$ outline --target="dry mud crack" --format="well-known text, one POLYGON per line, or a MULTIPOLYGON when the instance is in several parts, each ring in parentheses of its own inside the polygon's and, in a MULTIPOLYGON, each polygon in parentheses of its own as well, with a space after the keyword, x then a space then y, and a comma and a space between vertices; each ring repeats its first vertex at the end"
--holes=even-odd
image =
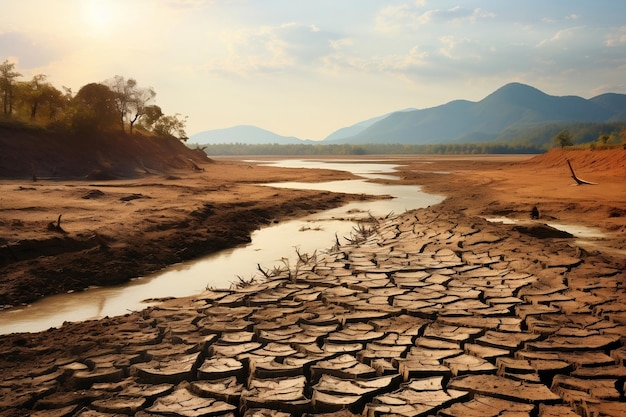
POLYGON ((280 277, 234 290, 208 291, 193 298, 172 300, 141 312, 97 322, 72 324, 36 335, 11 335, 0 338, 4 366, 0 392, 0 414, 4 416, 279 416, 317 414, 384 416, 626 416, 626 301, 624 260, 582 251, 566 239, 538 239, 505 227, 435 208, 415 211, 381 221, 376 233, 361 241, 331 248, 280 277), (72 347, 62 343, 64 335, 84 333, 83 341, 72 347))

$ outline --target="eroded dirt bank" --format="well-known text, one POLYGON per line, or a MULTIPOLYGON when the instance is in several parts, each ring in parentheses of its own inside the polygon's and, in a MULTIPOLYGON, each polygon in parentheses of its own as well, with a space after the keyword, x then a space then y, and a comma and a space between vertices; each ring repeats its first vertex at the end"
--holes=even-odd
POLYGON ((165 175, 149 175, 129 180, 101 181, 44 181, 0 180, 0 277, 0 305, 15 305, 31 302, 43 296, 93 286, 111 285, 153 272, 172 264, 197 257, 249 241, 251 232, 266 224, 339 206, 350 201, 373 197, 301 190, 274 189, 255 185, 264 182, 287 181, 319 181, 352 178, 349 173, 323 170, 278 169, 235 161, 224 161, 202 164, 203 172, 187 170, 165 175))

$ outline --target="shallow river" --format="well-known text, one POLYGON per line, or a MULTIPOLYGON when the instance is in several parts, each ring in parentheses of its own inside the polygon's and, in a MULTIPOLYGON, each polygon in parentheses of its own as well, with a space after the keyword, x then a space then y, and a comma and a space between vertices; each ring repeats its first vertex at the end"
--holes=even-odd
POLYGON ((443 197, 423 193, 418 186, 392 185, 383 185, 367 181, 376 178, 394 179, 394 165, 369 161, 313 160, 288 159, 266 163, 282 167, 327 168, 353 172, 364 179, 313 183, 288 183, 266 184, 266 186, 323 190, 356 194, 388 195, 394 198, 366 202, 351 203, 339 208, 322 212, 300 219, 278 223, 253 232, 251 243, 227 250, 196 260, 172 266, 152 275, 139 278, 121 286, 101 288, 91 288, 86 291, 47 297, 29 306, 0 312, 0 335, 15 332, 33 332, 59 326, 66 321, 80 321, 124 314, 130 311, 142 309, 150 305, 142 300, 153 298, 179 297, 197 294, 208 288, 228 288, 233 282, 259 275, 257 263, 266 269, 284 265, 285 259, 293 265, 296 258, 296 249, 301 253, 313 254, 314 251, 329 248, 335 243, 335 234, 344 242, 343 237, 349 236, 355 225, 354 217, 381 216, 439 203, 443 197))

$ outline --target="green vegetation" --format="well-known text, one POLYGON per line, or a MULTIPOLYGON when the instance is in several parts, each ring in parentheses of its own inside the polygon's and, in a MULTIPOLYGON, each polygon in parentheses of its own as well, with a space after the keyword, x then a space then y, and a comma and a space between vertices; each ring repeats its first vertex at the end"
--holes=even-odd
POLYGON ((572 146, 573 144, 572 136, 570 134, 567 130, 563 130, 553 137, 553 141, 554 143, 562 148, 564 148, 568 146, 572 146))
POLYGON ((202 145, 202 149, 209 155, 295 155, 365 155, 388 154, 527 154, 542 153, 546 151, 538 147, 506 144, 502 143, 454 144, 420 145, 398 144, 376 144, 354 145, 349 144, 333 145, 318 144, 314 145, 298 144, 289 145, 269 144, 256 145, 236 143, 234 144, 224 144, 202 145))
POLYGON ((539 154, 545 152, 554 146, 576 149, 593 149, 626 146, 626 122, 612 122, 610 123, 561 123, 541 124, 529 128, 509 129, 503 132, 494 141, 484 142, 447 144, 394 144, 390 143, 368 144, 296 144, 280 145, 275 143, 261 144, 228 143, 200 145, 208 155, 237 156, 242 155, 358 155, 393 154, 444 154, 448 155, 461 154, 539 154))
POLYGON ((44 74, 34 75, 30 81, 20 81, 22 74, 16 70, 15 64, 5 60, 0 66, 0 101, 3 105, 0 120, 4 125, 27 126, 80 135, 86 135, 99 132, 118 131, 132 135, 135 128, 160 136, 170 136, 186 141, 187 137, 185 132, 186 118, 179 114, 171 115, 164 115, 159 106, 152 103, 157 93, 150 87, 140 87, 136 80, 132 78, 127 79, 118 75, 108 80, 86 84, 74 95, 70 88, 64 87, 62 91, 53 86, 44 74))

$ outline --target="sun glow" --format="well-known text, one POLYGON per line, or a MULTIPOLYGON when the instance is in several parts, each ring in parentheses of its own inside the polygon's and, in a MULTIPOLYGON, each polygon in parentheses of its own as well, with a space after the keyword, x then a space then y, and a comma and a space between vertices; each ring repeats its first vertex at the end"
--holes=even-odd
POLYGON ((96 34, 101 34, 110 30, 113 23, 114 12, 111 7, 112 3, 105 0, 92 0, 84 3, 84 19, 89 28, 96 34))

